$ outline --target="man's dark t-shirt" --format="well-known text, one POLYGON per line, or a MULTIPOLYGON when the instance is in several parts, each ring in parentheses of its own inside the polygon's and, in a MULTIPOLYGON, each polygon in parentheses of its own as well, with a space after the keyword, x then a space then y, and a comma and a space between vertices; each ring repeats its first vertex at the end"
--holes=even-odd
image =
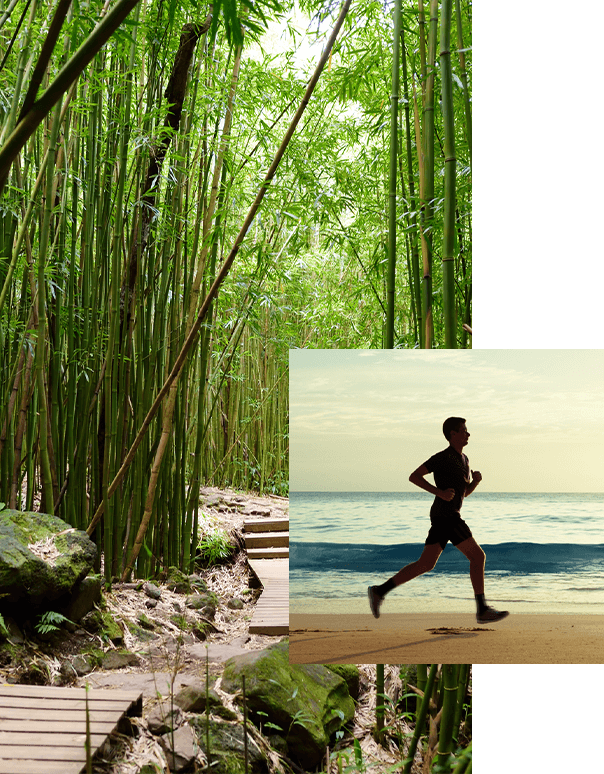
POLYGON ((470 483, 470 472, 469 461, 465 454, 456 452, 450 445, 444 450, 434 455, 424 463, 428 471, 433 473, 436 487, 442 490, 451 488, 455 489, 455 495, 451 501, 446 501, 436 496, 431 509, 431 517, 436 517, 453 514, 459 514, 465 494, 466 484, 470 483))

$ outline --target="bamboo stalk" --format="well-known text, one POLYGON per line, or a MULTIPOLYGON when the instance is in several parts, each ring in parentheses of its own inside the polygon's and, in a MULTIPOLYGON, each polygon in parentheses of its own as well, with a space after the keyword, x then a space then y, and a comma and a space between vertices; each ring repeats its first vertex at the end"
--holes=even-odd
POLYGON ((425 348, 432 348, 434 333, 434 326, 432 308, 432 277, 434 201, 434 91, 438 14, 438 0, 430 0, 430 15, 428 41, 427 76, 425 83, 423 116, 424 120, 423 133, 424 165, 424 192, 422 208, 423 221, 422 226, 424 238, 423 245, 425 249, 423 287, 423 299, 425 327, 425 348))
POLYGON ((465 54, 463 38, 461 8, 460 0, 455 0, 456 12, 457 44, 460 67, 460 79, 462 83, 464 99, 464 108, 466 123, 466 128, 468 147, 471 167, 472 163, 472 118, 465 60, 465 54))
POLYGON ((452 14, 452 0, 443 0, 442 9, 440 51, 442 94, 442 107, 444 127, 445 161, 445 190, 442 261, 443 267, 443 305, 445 336, 445 348, 457 348, 455 294, 455 265, 454 261, 456 190, 456 168, 454 122, 452 77, 450 47, 450 34, 452 14))
POLYGON ((57 5, 36 65, 33 71, 31 79, 18 120, 19 121, 28 113, 35 101, 36 96, 59 36, 62 26, 71 4, 71 0, 59 0, 57 5))
POLYGON ((61 107, 60 102, 56 104, 49 140, 44 216, 40 234, 40 248, 38 260, 37 286, 38 302, 38 332, 36 350, 36 369, 38 393, 40 404, 39 447, 43 496, 43 509, 50 514, 54 512, 53 476, 51 468, 49 449, 47 393, 45 375, 45 353, 47 324, 46 307, 45 278, 46 259, 51 213, 56 147, 60 121, 61 107))
POLYGON ((444 683, 443 688, 444 690, 438 747, 437 765, 444 768, 448 763, 453 746, 454 724, 455 711, 457 702, 458 678, 458 665, 452 664, 444 664, 443 669, 444 683))
POLYGON ((407 758, 404 769, 404 774, 410 774, 412 768, 417 747, 425 722, 428 712, 430 700, 436 677, 438 665, 432 663, 426 683, 423 696, 419 710, 416 714, 416 723, 414 733, 410 744, 406 754, 407 758))
POLYGON ((407 72, 407 50, 405 44, 404 30, 401 26, 401 39, 403 74, 403 87, 405 122, 407 171, 409 186, 409 205, 412 211, 410 240, 411 244, 411 261, 410 284, 413 288, 420 348, 424 348, 425 334, 423 318, 420 277, 419 256, 417 245, 417 231, 416 200, 412 156, 412 140, 410 120, 408 79, 407 72))
POLYGON ((385 348, 392 349, 394 344, 395 275, 396 271, 396 186, 398 174, 397 166, 398 144, 398 111, 399 89, 400 47, 401 19, 401 0, 395 0, 394 9, 393 55, 390 125, 390 158, 389 181, 389 232, 387 282, 387 307, 385 341, 385 348))

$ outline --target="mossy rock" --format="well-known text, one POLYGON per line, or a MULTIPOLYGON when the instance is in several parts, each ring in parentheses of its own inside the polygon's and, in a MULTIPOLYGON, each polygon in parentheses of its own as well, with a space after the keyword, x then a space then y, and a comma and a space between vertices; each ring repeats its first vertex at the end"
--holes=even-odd
POLYGON ((151 631, 140 626, 132 622, 127 622, 126 624, 130 632, 136 637, 143 642, 151 641, 157 639, 157 635, 151 631))
POLYGON ((123 631, 119 624, 108 611, 96 609, 87 614, 81 621, 81 625, 88 631, 95 633, 99 633, 108 638, 113 644, 118 645, 123 644, 123 631))
POLYGON ((166 587, 173 592, 183 594, 191 594, 192 590, 192 584, 190 578, 177 568, 175 567, 169 567, 166 582, 166 587))
POLYGON ((312 769, 320 762, 331 736, 354 717, 354 703, 349 694, 345 680, 325 667, 317 664, 289 664, 289 644, 286 639, 266 649, 231 658, 225 664, 222 680, 222 688, 227 692, 240 695, 243 675, 246 679, 246 696, 251 718, 259 725, 268 721, 283 729, 291 755, 304 769, 312 769))
POLYGON ((343 678, 346 682, 350 696, 355 700, 358 700, 360 688, 360 672, 357 666, 352 664, 326 664, 326 668, 343 678))
MULTIPOLYGON (((240 724, 210 720, 209 728, 210 748, 210 770, 215 774, 245 774, 244 749, 245 751, 244 731, 240 724)), ((248 751, 248 771, 252 774, 259 774, 268 771, 268 764, 253 738, 249 734, 247 739, 248 751)), ((201 715, 193 718, 189 721, 195 732, 199 746, 206 752, 206 717, 201 715)))
MULTIPOLYGON (((93 566, 97 552, 96 546, 85 532, 73 529, 69 524, 53 515, 5 509, 0 512, 0 606, 4 609, 14 608, 20 612, 23 606, 20 601, 25 600, 27 605, 38 606, 57 599, 70 592, 73 587, 86 576, 93 566), (38 555, 44 543, 55 550, 53 556, 47 560, 38 555), (29 547, 35 545, 39 547, 31 551, 29 547)), ((46 552, 44 556, 52 556, 46 552)))

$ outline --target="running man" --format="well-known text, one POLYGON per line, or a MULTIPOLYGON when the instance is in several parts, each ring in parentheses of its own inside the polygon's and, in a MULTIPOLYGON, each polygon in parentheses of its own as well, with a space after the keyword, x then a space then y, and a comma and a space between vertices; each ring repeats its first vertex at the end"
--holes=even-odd
POLYGON ((470 563, 470 577, 474 590, 477 608, 477 624, 497 622, 509 615, 507 611, 498 611, 486 604, 484 593, 484 576, 485 554, 473 537, 469 527, 461 518, 460 512, 464 498, 473 492, 482 479, 480 472, 470 470, 468 458, 461 450, 467 445, 470 436, 463 418, 450 416, 443 424, 443 432, 449 443, 449 447, 433 456, 411 474, 409 480, 417 486, 434 495, 435 499, 430 512, 431 525, 422 554, 418 560, 401 569, 398 573, 381 585, 375 585, 368 588, 369 603, 374 617, 378 618, 380 606, 386 594, 393 589, 434 568, 440 555, 449 541, 467 557, 470 563), (425 476, 433 472, 436 487, 426 481, 425 476))

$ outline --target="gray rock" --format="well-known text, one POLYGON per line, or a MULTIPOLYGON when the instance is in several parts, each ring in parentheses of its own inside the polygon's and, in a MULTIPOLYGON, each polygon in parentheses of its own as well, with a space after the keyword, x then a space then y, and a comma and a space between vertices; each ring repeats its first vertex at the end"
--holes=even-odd
POLYGON ((187 608, 196 610, 200 610, 207 605, 209 600, 208 595, 194 594, 187 597, 185 601, 185 604, 187 608))
POLYGON ((149 599, 147 600, 146 600, 145 604, 148 609, 154 609, 156 608, 158 604, 158 600, 154 599, 149 599))
POLYGON ((22 645, 25 641, 24 636, 19 626, 13 618, 5 616, 4 621, 5 626, 8 631, 8 635, 6 638, 12 645, 22 645))
POLYGON ((197 742, 196 734, 191 726, 187 724, 181 727, 174 732, 167 733, 160 737, 159 741, 166 753, 168 764, 171 772, 177 772, 191 766, 200 748, 197 742))
POLYGON ((180 707, 168 701, 162 701, 147 715, 146 719, 150 733, 157 735, 165 734, 179 727, 183 721, 183 713, 180 707))
POLYGON ((150 582, 146 582, 143 586, 143 590, 147 596, 154 600, 159 600, 161 596, 161 589, 154 584, 150 582))
POLYGON ((89 573, 95 561, 97 550, 95 545, 85 532, 74 529, 64 521, 52 515, 6 509, 0 512, 0 605, 5 609, 23 604, 38 606, 47 601, 54 601, 68 592, 89 573))
POLYGON ((257 507, 251 507, 250 509, 246 510, 246 514, 262 517, 271 517, 271 510, 270 508, 255 506, 257 507))
POLYGON ((125 651, 110 651, 104 655, 101 664, 102 668, 107 670, 114 669, 119 669, 127 666, 139 664, 139 659, 135 654, 125 651))
POLYGON ((78 622, 87 614, 94 609, 94 605, 99 603, 101 599, 101 592, 102 582, 100 576, 88 576, 73 588, 67 600, 60 605, 59 610, 68 619, 73 622, 78 622))
POLYGON ((77 654, 70 662, 78 676, 82 676, 88 674, 93 670, 94 666, 92 659, 88 654, 77 654))
POLYGON ((227 603, 227 607, 234 610, 238 610, 243 609, 244 606, 242 601, 241 600, 236 598, 231 598, 227 603))
POLYGON ((166 587, 175 593, 190 594, 192 591, 190 578, 177 568, 175 567, 168 567, 168 576, 166 582, 166 587))
MULTIPOLYGON (((200 682, 183 687, 174 698, 174 703, 178 705, 184 712, 191 712, 200 713, 206 710, 206 684, 200 682)), ((209 701, 210 711, 214 712, 214 708, 222 706, 222 702, 218 694, 214 691, 214 687, 216 680, 213 680, 207 692, 207 697, 209 701)))

